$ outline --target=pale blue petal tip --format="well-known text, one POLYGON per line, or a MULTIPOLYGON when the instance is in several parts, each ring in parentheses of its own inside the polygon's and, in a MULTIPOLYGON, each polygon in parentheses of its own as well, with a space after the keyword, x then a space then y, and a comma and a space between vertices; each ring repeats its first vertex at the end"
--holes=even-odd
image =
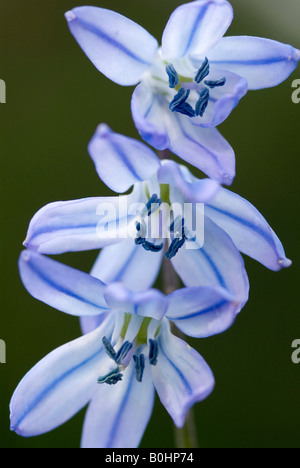
POLYGON ((68 11, 67 11, 64 16, 65 16, 65 17, 68 23, 69 22, 73 21, 77 18, 75 14, 72 10, 68 11))

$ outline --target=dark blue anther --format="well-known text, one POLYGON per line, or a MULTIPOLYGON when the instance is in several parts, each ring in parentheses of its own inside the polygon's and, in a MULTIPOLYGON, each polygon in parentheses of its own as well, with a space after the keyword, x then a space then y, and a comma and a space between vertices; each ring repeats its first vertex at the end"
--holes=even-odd
POLYGON ((166 71, 168 75, 169 79, 169 86, 170 88, 174 88, 177 86, 179 82, 179 78, 177 73, 173 65, 171 64, 170 64, 166 66, 166 71))
POLYGON ((135 239, 135 244, 138 245, 142 245, 146 242, 145 238, 139 237, 135 239))
POLYGON ((114 385, 118 383, 118 382, 122 380, 123 374, 121 374, 119 368, 116 368, 103 377, 99 377, 97 381, 99 385, 105 383, 109 385, 114 385))
POLYGON ((143 374, 145 366, 145 358, 143 354, 138 355, 140 356, 134 355, 133 357, 135 365, 135 375, 138 382, 142 382, 143 374))
POLYGON ((208 76, 210 71, 210 67, 208 59, 206 57, 203 63, 199 69, 196 75, 195 80, 198 84, 208 76))
POLYGON ((208 105, 210 94, 208 88, 203 88, 203 89, 199 94, 199 98, 196 104, 195 110, 195 114, 198 116, 199 116, 203 117, 205 112, 208 105))
POLYGON ((153 213, 161 206, 162 202, 162 201, 158 196, 157 194, 153 194, 149 201, 147 202, 146 207, 148 211, 148 216, 149 216, 153 213))
POLYGON ((175 257, 179 250, 184 244, 186 240, 186 239, 185 235, 183 238, 179 239, 174 239, 171 244, 168 250, 165 255, 168 260, 173 259, 171 258, 175 257))
POLYGON ((195 116, 195 112, 191 105, 190 104, 186 102, 190 94, 190 90, 189 89, 181 88, 170 103, 169 107, 172 112, 177 112, 181 113, 190 117, 194 117, 195 116))
POLYGON ((141 244, 146 251, 156 252, 160 252, 163 248, 164 244, 162 243, 158 245, 155 245, 155 244, 148 241, 144 240, 145 241, 141 244))
POLYGON ((190 93, 190 89, 180 88, 179 92, 175 95, 169 106, 170 110, 175 111, 176 111, 176 108, 186 101, 188 98, 190 93))
POLYGON ((219 80, 213 81, 208 81, 210 80, 204 81, 204 83, 205 85, 212 89, 217 87, 221 87, 225 85, 227 80, 226 79, 225 77, 219 80))
POLYGON ((137 232, 138 231, 142 230, 141 229, 141 223, 137 222, 136 225, 137 232))
POLYGON ((149 339, 149 361, 150 365, 156 366, 157 362, 158 352, 158 344, 156 340, 149 339))
POLYGON ((129 341, 125 341, 117 353, 115 360, 116 364, 121 364, 123 360, 127 355, 129 351, 130 351, 132 347, 132 343, 129 342, 129 341))
POLYGON ((113 347, 107 338, 104 336, 102 339, 102 341, 104 348, 105 351, 110 358, 115 361, 117 354, 113 347))

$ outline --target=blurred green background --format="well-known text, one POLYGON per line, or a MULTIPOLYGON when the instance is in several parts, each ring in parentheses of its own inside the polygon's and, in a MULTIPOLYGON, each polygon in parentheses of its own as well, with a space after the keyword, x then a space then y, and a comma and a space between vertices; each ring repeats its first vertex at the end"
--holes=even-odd
MULTIPOLYGON (((62 13, 83 3, 75 0, 18 0, 0 2, 0 77, 7 83, 7 103, 0 106, 1 132, 0 140, 1 156, 1 305, 0 338, 5 340, 7 348, 7 364, 0 364, 0 448, 77 448, 79 444, 84 410, 63 426, 47 435, 24 440, 9 430, 9 400, 18 382, 35 363, 56 347, 80 335, 78 319, 63 314, 33 299, 25 290, 18 276, 17 262, 29 221, 34 213, 46 203, 109 193, 97 177, 87 152, 87 145, 99 122, 105 122, 116 131, 138 138, 131 118, 129 105, 132 89, 119 87, 97 72, 70 35, 62 13)), ((300 68, 285 83, 274 89, 249 93, 220 129, 237 153, 237 176, 232 189, 255 204, 269 221, 283 242, 288 256, 294 260, 293 268, 277 273, 271 272, 247 257, 246 262, 251 284, 250 300, 231 329, 222 335, 204 340, 189 340, 190 344, 198 349, 213 369, 216 379, 216 389, 210 398, 195 407, 199 446, 204 448, 299 447, 299 412, 300 366, 291 363, 292 341, 300 337, 299 290, 299 126, 300 105, 291 103, 292 81, 300 77, 300 68)), ((300 4, 294 0, 231 0, 236 13, 229 35, 252 35, 268 37, 300 47, 300 4)), ((135 0, 95 0, 92 4, 117 10, 141 24, 159 39, 170 13, 183 2, 172 0, 153 0, 146 2, 135 0)), ((171 420, 158 400, 141 447, 172 448, 174 443, 171 420)), ((88 272, 96 256, 95 252, 63 255, 62 260, 88 272)))

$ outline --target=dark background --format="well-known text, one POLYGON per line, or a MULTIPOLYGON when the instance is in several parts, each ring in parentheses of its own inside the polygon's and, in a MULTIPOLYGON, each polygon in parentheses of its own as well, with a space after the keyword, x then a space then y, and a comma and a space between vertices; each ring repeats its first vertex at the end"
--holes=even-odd
MULTIPOLYGON (((79 444, 84 410, 63 426, 47 435, 25 440, 9 431, 9 401, 18 382, 33 365, 51 350, 80 335, 78 319, 63 314, 33 299, 25 290, 18 276, 17 262, 29 221, 34 213, 46 203, 109 193, 97 177, 87 152, 87 145, 99 122, 105 122, 118 132, 139 138, 131 119, 129 106, 132 88, 123 88, 112 83, 98 72, 85 56, 69 33, 62 13, 83 3, 75 0, 10 0, 0 3, 0 78, 7 82, 7 103, 0 106, 1 196, 1 298, 0 339, 5 340, 7 348, 7 364, 0 364, 0 448, 77 448, 79 444)), ((292 268, 275 274, 247 257, 246 262, 251 284, 250 300, 231 329, 222 335, 204 340, 189 340, 190 344, 197 348, 213 369, 217 385, 212 396, 195 407, 199 446, 204 448, 241 447, 299 447, 299 403, 300 365, 291 363, 292 341, 300 338, 299 291, 299 125, 300 105, 291 103, 292 81, 300 77, 300 68, 283 84, 273 89, 249 93, 220 129, 237 153, 237 177, 231 189, 250 200, 266 217, 283 242, 288 256, 294 260, 292 268)), ((233 0, 235 19, 229 35, 245 34, 268 37, 300 47, 299 19, 300 5, 293 0, 233 0)), ((148 2, 133 0, 95 0, 92 4, 117 10, 141 24, 159 40, 169 15, 182 2, 173 0, 152 0, 148 2)), ((142 447, 165 448, 173 447, 172 421, 158 400, 142 443, 142 447)), ((88 272, 96 256, 95 252, 63 255, 62 260, 88 272)))

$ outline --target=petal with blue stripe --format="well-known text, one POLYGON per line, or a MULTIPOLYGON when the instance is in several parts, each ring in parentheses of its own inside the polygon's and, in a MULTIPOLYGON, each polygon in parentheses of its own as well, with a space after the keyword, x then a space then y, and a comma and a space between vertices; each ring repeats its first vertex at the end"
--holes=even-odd
POLYGON ((120 14, 110 10, 91 6, 81 6, 67 12, 65 16, 72 34, 79 45, 97 69, 110 79, 115 82, 121 85, 132 85, 137 84, 143 74, 151 65, 158 48, 158 43, 147 31, 136 23, 120 14))
POLYGON ((101 251, 90 274, 108 284, 115 282, 122 282, 130 289, 134 291, 144 291, 152 287, 159 273, 163 255, 163 249, 159 252, 155 253, 147 251, 139 245, 136 245, 132 238, 116 244, 106 247, 101 251))
POLYGON ((132 96, 131 107, 132 116, 136 127, 143 140, 158 150, 163 150, 169 147, 169 138, 165 122, 165 118, 169 113, 168 103, 162 96, 153 93, 153 88, 143 81, 135 89, 132 96))
POLYGON ((166 316, 169 320, 173 321, 177 327, 186 335, 199 338, 203 338, 224 332, 232 325, 235 319, 237 306, 233 296, 223 289, 219 288, 198 287, 181 289, 174 292, 168 297, 169 304, 166 316))
POLYGON ((11 429, 25 437, 29 437, 43 434, 52 430, 64 423, 72 417, 87 404, 97 388, 97 380, 102 361, 107 358, 102 346, 101 341, 103 336, 111 337, 114 323, 113 318, 108 318, 103 325, 92 333, 66 344, 52 352, 36 365, 22 380, 15 391, 10 404, 11 418, 11 429))
POLYGON ((154 389, 151 375, 150 366, 146 361, 142 382, 138 382, 135 377, 135 369, 133 360, 124 373, 123 380, 113 386, 103 385, 96 391, 88 408, 84 424, 81 445, 82 448, 135 448, 139 446, 141 440, 153 410, 154 400, 154 389))
POLYGON ((71 315, 78 316, 88 315, 88 316, 106 313, 109 309, 105 301, 103 294, 106 286, 101 281, 94 278, 87 274, 44 256, 27 250, 21 253, 19 261, 19 269, 21 278, 24 285, 27 290, 32 296, 54 308, 71 315))
POLYGON ((50 203, 37 212, 31 220, 24 245, 29 249, 44 254, 54 255, 74 251, 80 251, 98 249, 108 245, 114 244, 129 237, 128 227, 134 216, 129 214, 128 209, 132 204, 143 201, 145 196, 142 193, 140 186, 138 189, 133 191, 129 196, 103 197, 98 197, 61 202, 50 203))
POLYGON ((205 214, 225 231, 228 233, 240 251, 255 259, 270 269, 276 271, 291 265, 291 261, 287 259, 282 244, 277 236, 266 220, 256 208, 246 200, 238 195, 228 190, 222 188, 216 195, 205 207, 205 214))
POLYGON ((158 173, 158 179, 160 183, 172 185, 181 192, 187 202, 192 202, 205 203, 212 199, 219 190, 220 186, 216 181, 209 179, 200 180, 193 176, 187 168, 169 160, 164 161, 162 166, 158 173))
POLYGON ((201 235, 197 234, 198 229, 202 229, 200 225, 195 231, 196 235, 194 240, 187 241, 172 260, 172 264, 186 286, 193 287, 205 286, 210 287, 221 287, 225 289, 234 296, 237 306, 237 313, 244 306, 248 299, 249 293, 249 283, 243 259, 236 246, 226 232, 205 216, 204 221, 204 245, 199 245, 198 239, 202 239, 201 235))
POLYGON ((226 69, 243 77, 247 80, 249 89, 253 90, 272 87, 277 85, 287 79, 296 68, 300 58, 300 51, 295 49, 290 45, 281 43, 273 40, 258 37, 244 36, 224 37, 209 54, 209 58, 212 63, 221 68, 226 69))
POLYGON ((208 52, 223 36, 232 22, 233 16, 233 10, 229 2, 225 0, 202 0, 191 2, 178 7, 171 16, 164 31, 162 41, 162 51, 164 59, 174 59, 190 55, 198 55, 202 56, 208 52))
POLYGON ((136 183, 150 179, 160 166, 160 161, 154 152, 144 144, 134 139, 115 133, 106 124, 101 124, 90 142, 88 147, 89 153, 95 165, 97 173, 103 182, 110 188, 116 192, 123 193, 136 183))
POLYGON ((192 124, 192 120, 178 114, 173 114, 168 123, 168 132, 170 139, 170 144, 169 149, 178 156, 190 164, 201 170, 211 178, 223 184, 230 185, 235 177, 235 155, 233 149, 216 128, 203 128, 192 124))
POLYGON ((196 403, 204 400, 210 395, 214 387, 214 378, 211 370, 205 361, 194 349, 187 345, 187 343, 171 334, 168 323, 164 322, 158 340, 158 349, 157 364, 151 367, 154 384, 159 397, 177 427, 183 427, 189 409, 196 403))

